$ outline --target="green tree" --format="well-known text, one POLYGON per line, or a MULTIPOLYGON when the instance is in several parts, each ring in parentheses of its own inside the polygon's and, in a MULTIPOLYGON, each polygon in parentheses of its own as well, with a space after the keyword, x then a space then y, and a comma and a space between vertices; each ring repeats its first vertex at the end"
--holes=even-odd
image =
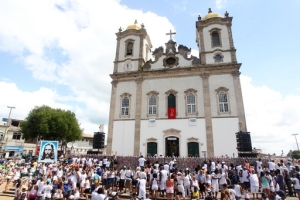
POLYGON ((296 150, 294 150, 293 152, 292 150, 291 157, 292 157, 296 159, 300 159, 300 151, 296 150))
POLYGON ((48 106, 44 105, 43 106, 37 107, 31 110, 25 121, 20 124, 22 134, 24 139, 32 139, 39 138, 43 140, 50 140, 59 141, 65 144, 76 140, 80 140, 82 137, 82 130, 81 130, 78 122, 74 113, 70 111, 66 111, 61 109, 54 109, 48 106))

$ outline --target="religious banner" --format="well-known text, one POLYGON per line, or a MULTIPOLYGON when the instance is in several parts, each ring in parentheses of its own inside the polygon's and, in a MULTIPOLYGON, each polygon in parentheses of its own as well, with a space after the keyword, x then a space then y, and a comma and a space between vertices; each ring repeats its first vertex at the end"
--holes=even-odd
POLYGON ((169 107, 168 110, 168 118, 171 119, 175 119, 176 117, 176 107, 169 107))
POLYGON ((58 141, 41 141, 40 150, 38 160, 38 162, 56 162, 57 160, 58 145, 58 141))

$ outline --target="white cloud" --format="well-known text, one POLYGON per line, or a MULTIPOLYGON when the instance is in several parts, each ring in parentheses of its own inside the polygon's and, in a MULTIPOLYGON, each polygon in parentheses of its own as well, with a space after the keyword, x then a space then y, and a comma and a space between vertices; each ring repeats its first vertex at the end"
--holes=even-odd
POLYGON ((282 149, 286 154, 290 149, 294 150, 297 148, 295 138, 291 135, 300 130, 300 104, 298 103, 300 100, 300 96, 292 95, 284 97, 278 92, 265 86, 254 86, 250 77, 241 75, 241 80, 246 117, 247 127, 252 136, 252 146, 258 149, 262 149, 267 152, 273 154, 273 153, 280 154, 282 149))
POLYGON ((216 0, 216 8, 218 9, 222 9, 225 5, 227 2, 227 0, 216 0))
MULTIPOLYGON (((109 111, 111 80, 109 76, 113 71, 113 64, 116 48, 116 34, 120 26, 124 29, 137 19, 139 24, 144 23, 146 30, 152 39, 153 49, 163 45, 168 40, 167 31, 175 29, 168 19, 149 12, 144 13, 139 10, 133 10, 125 6, 120 5, 118 0, 104 2, 100 1, 72 1, 64 0, 54 1, 50 0, 45 1, 34 0, 23 2, 13 0, 9 2, 0 2, 0 51, 8 52, 16 56, 16 60, 24 64, 32 73, 35 79, 54 83, 55 88, 61 84, 70 88, 73 93, 71 103, 67 102, 68 97, 58 94, 56 90, 41 87, 38 91, 30 93, 22 91, 14 84, 5 82, 1 84, 8 84, 11 89, 6 102, 2 101, 1 107, 6 108, 7 104, 17 106, 18 111, 14 111, 15 117, 25 118, 29 111, 36 105, 47 105, 57 107, 67 108, 77 112, 77 116, 86 132, 97 131, 99 124, 107 123, 109 111)), ((0 115, 6 116, 5 109, 0 115)), ((5 76, 2 80, 8 80, 5 76)))

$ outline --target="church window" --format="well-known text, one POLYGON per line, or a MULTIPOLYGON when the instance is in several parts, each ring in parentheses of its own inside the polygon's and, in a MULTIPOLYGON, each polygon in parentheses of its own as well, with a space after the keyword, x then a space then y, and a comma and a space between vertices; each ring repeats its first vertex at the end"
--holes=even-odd
POLYGON ((133 53, 133 43, 131 42, 130 41, 127 45, 127 54, 125 55, 132 55, 133 53))
POLYGON ((177 94, 178 92, 172 89, 168 90, 165 94, 166 94, 166 109, 167 107, 166 111, 167 111, 166 115, 168 118, 169 119, 176 119, 177 115, 177 94))
POLYGON ((211 42, 212 48, 216 47, 220 47, 222 46, 221 37, 221 29, 215 28, 214 28, 210 30, 211 40, 211 42))
POLYGON ((149 99, 149 113, 147 114, 151 115, 155 115, 157 112, 157 105, 156 98, 153 94, 149 99))
POLYGON ((129 99, 126 97, 124 97, 122 101, 122 111, 121 115, 125 116, 129 115, 129 99))
POLYGON ((198 90, 195 90, 191 88, 189 89, 185 91, 184 90, 185 95, 186 111, 186 116, 189 115, 198 115, 196 102, 197 96, 196 97, 197 91, 198 90))
POLYGON ((176 98, 174 94, 170 94, 168 97, 168 117, 169 119, 173 119, 176 118, 176 98))
POLYGON ((187 112, 188 114, 195 113, 196 111, 195 96, 194 94, 190 93, 189 93, 186 98, 188 99, 186 99, 187 103, 187 112))
POLYGON ((225 112, 229 112, 228 99, 228 98, 227 94, 223 91, 219 92, 219 112, 223 113, 225 112))
POLYGON ((220 46, 220 41, 218 32, 213 32, 212 34, 212 38, 213 46, 220 46))
POLYGON ((214 57, 215 62, 223 62, 223 55, 222 55, 219 53, 217 53, 214 57))

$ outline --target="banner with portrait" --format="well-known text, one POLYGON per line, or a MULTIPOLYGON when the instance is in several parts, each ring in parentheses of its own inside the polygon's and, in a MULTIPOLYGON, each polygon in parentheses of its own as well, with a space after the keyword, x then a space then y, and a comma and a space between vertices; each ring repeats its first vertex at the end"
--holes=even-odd
POLYGON ((58 145, 58 141, 41 141, 40 150, 38 160, 38 162, 55 162, 57 161, 58 145))

